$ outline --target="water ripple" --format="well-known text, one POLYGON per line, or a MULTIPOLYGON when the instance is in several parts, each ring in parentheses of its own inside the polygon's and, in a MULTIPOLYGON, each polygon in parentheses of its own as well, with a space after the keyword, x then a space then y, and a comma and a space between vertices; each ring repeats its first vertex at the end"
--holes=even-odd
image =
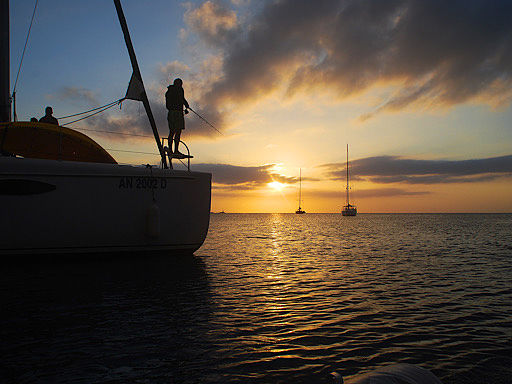
POLYGON ((213 215, 207 241, 194 257, 144 257, 127 260, 64 262, 8 266, 1 279, 3 317, 0 324, 1 346, 4 367, 0 373, 6 382, 27 383, 52 382, 106 383, 115 382, 160 383, 315 383, 335 369, 348 378, 390 363, 412 363, 430 369, 447 384, 478 382, 511 383, 512 373, 512 215, 361 215, 351 218, 334 215, 225 215, 213 215))

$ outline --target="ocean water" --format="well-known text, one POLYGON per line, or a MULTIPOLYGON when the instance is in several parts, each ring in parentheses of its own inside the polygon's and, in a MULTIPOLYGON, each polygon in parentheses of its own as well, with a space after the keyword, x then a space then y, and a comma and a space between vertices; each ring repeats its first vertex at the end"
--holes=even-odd
POLYGON ((1 278, 0 350, 2 357, 0 376, 1 383, 322 383, 333 370, 350 379, 361 373, 393 363, 412 363, 431 370, 445 383, 512 383, 512 214, 445 214, 391 215, 364 214, 347 218, 337 214, 214 214, 205 245, 192 256, 138 255, 129 258, 109 257, 47 260, 39 259, 3 263, 1 278))

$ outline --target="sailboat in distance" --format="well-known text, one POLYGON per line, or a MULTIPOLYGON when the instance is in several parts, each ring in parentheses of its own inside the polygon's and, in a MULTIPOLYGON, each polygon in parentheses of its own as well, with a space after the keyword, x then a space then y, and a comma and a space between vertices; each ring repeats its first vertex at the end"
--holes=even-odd
POLYGON ((356 216, 357 214, 357 210, 356 206, 350 204, 349 199, 349 166, 348 147, 348 143, 347 146, 347 152, 346 173, 346 204, 343 208, 342 211, 342 215, 345 216, 356 216))
POLYGON ((302 210, 301 205, 301 170, 300 168, 299 185, 299 193, 298 208, 295 213, 298 214, 302 214, 306 213, 306 211, 302 210))

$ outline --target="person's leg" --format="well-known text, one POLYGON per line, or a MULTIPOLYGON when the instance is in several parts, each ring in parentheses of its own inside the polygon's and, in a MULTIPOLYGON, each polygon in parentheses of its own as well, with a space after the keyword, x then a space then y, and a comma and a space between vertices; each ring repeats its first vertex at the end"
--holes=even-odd
POLYGON ((173 138, 174 134, 173 123, 171 114, 168 111, 168 118, 167 116, 169 130, 168 141, 168 149, 169 153, 171 153, 173 152, 172 147, 173 138))
POLYGON ((172 149, 173 141, 173 134, 174 133, 170 132, 168 138, 168 153, 171 154, 173 153, 173 147, 172 149))
POLYGON ((178 149, 181 135, 181 129, 177 129, 174 136, 174 153, 179 153, 178 149))
POLYGON ((174 149, 174 153, 179 153, 178 149, 180 141, 181 136, 181 132, 184 128, 184 117, 183 112, 177 112, 175 115, 174 125, 175 131, 174 142, 175 144, 174 149))

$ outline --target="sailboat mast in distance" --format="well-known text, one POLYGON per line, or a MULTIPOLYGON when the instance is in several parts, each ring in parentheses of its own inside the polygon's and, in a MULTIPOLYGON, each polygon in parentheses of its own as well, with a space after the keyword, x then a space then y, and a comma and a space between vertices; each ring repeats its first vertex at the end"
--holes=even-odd
POLYGON ((299 207, 300 209, 301 201, 301 170, 300 168, 299 184, 299 207))
POLYGON ((342 215, 345 216, 356 216, 357 212, 357 208, 353 205, 350 204, 349 197, 349 188, 350 190, 349 181, 349 164, 348 147, 348 143, 347 145, 347 151, 346 172, 346 204, 343 208, 342 211, 342 215))
POLYGON ((298 214, 302 214, 306 213, 301 207, 301 170, 300 168, 299 185, 299 192, 298 211, 297 209, 295 213, 298 214))
POLYGON ((346 204, 348 207, 349 203, 349 165, 348 154, 349 150, 348 145, 347 143, 346 154, 347 158, 346 163, 346 204))

